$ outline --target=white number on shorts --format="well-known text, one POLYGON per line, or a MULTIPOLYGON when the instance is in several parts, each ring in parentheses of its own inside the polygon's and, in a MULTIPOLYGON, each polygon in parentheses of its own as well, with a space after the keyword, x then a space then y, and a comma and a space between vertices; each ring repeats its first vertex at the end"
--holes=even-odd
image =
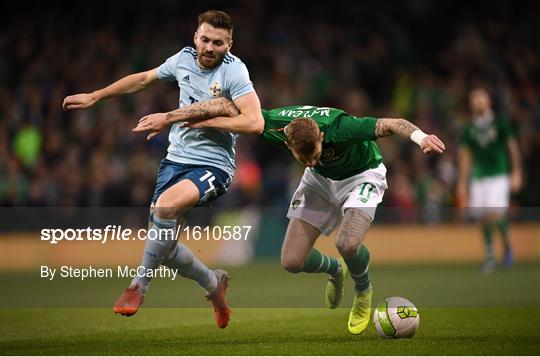
POLYGON ((206 180, 208 183, 209 187, 205 192, 205 194, 215 189, 215 185, 214 187, 213 182, 215 180, 215 176, 209 171, 207 169, 206 174, 199 178, 199 181, 202 182, 206 180))

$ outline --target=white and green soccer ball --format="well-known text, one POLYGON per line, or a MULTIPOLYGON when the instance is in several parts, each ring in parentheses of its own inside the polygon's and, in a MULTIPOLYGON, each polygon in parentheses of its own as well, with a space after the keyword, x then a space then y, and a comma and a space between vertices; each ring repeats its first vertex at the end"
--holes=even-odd
POLYGON ((374 312, 373 320, 378 336, 386 338, 410 338, 415 334, 418 329, 420 320, 420 316, 418 311, 414 304, 408 300, 400 297, 390 297, 380 302, 374 312))

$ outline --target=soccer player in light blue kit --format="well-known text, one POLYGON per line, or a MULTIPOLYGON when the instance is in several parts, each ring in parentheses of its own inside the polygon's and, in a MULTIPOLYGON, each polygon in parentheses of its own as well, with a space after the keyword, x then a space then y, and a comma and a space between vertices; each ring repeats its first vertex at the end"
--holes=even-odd
MULTIPOLYGON (((183 127, 181 123, 174 124, 170 131, 168 153, 159 168, 155 192, 151 204, 149 220, 150 236, 158 238, 154 240, 147 239, 139 273, 113 307, 115 312, 127 316, 135 314, 143 302, 153 271, 163 264, 171 269, 176 269, 180 275, 197 281, 207 292, 206 298, 213 303, 216 322, 220 328, 227 327, 230 315, 230 309, 225 297, 229 276, 224 270, 211 270, 198 260, 187 246, 174 240, 182 217, 188 210, 218 197, 226 192, 235 170, 235 155, 234 146, 238 134, 261 134, 264 126, 259 99, 250 80, 247 68, 237 57, 231 54, 233 23, 229 15, 221 11, 211 10, 198 16, 198 26, 194 36, 195 48, 187 47, 169 58, 160 66, 151 70, 127 76, 101 90, 65 97, 63 105, 65 110, 88 108, 102 99, 141 91, 157 79, 177 81, 180 89, 180 107, 218 97, 224 97, 232 100, 239 110, 239 115, 231 118, 232 132, 215 129, 195 129, 183 127)), ((166 117, 166 113, 151 114, 166 117)), ((149 138, 154 137, 157 133, 149 133, 149 138)), ((203 111, 205 117, 210 113, 203 111)))

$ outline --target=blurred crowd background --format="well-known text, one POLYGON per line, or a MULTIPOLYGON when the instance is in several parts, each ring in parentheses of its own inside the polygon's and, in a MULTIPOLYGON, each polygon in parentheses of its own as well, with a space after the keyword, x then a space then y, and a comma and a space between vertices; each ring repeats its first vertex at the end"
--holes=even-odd
MULTIPOLYGON (((172 110, 178 106, 177 83, 162 82, 136 95, 107 100, 86 111, 62 112, 61 104, 66 95, 97 90, 126 75, 159 66, 166 58, 192 43, 197 14, 213 7, 229 12, 235 21, 233 53, 245 61, 264 108, 301 104, 339 107, 356 116, 403 117, 444 139, 448 150, 445 155, 425 157, 413 144, 392 137, 379 140, 387 166, 389 187, 383 205, 389 207, 426 207, 427 216, 416 210, 401 210, 395 221, 438 220, 429 216, 432 208, 453 206, 457 171, 456 158, 460 130, 469 119, 468 91, 472 86, 486 86, 493 94, 496 111, 507 116, 517 130, 525 171, 525 188, 511 199, 514 206, 538 206, 540 195, 540 2, 395 0, 391 1, 273 2, 255 1, 217 2, 137 1, 69 4, 56 2, 10 4, 10 9, 2 8, 4 19, 0 39, 0 206, 147 206, 153 192, 158 164, 166 153, 167 135, 163 134, 149 142, 131 132, 139 118, 149 113, 172 110)), ((255 137, 243 136, 237 144, 237 173, 231 189, 218 203, 238 207, 287 205, 303 171, 290 154, 255 137)))

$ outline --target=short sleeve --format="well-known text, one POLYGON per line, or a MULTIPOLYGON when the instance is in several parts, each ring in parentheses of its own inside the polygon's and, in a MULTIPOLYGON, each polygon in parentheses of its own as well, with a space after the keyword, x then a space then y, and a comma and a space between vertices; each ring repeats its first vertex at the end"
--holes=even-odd
POLYGON ((170 80, 168 81, 176 80, 176 71, 177 63, 181 53, 181 51, 170 57, 162 64, 158 67, 157 72, 157 77, 162 80, 170 80))
POLYGON ((227 70, 227 83, 226 83, 231 99, 234 100, 250 92, 254 92, 254 88, 249 76, 249 73, 246 66, 241 62, 233 62, 228 64, 229 68, 227 70))
POLYGON ((375 132, 375 130, 377 119, 372 117, 356 117, 346 114, 348 115, 343 115, 339 118, 338 125, 336 129, 337 136, 342 140, 339 141, 347 141, 351 140, 360 141, 372 141, 377 139, 375 132))

